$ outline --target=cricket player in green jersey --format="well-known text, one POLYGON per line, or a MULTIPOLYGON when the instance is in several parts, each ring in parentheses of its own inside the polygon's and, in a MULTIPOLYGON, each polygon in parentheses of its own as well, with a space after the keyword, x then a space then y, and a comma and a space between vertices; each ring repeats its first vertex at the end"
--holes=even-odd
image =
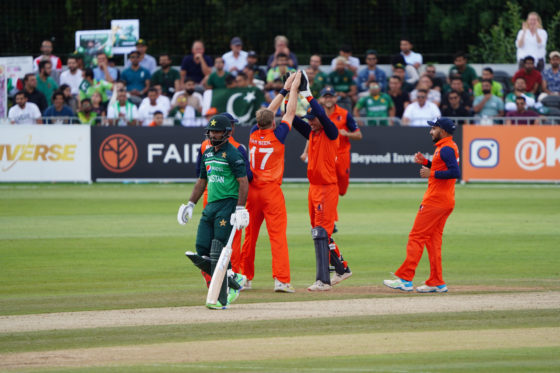
MULTIPOLYGON (((245 207, 248 190, 248 182, 245 162, 240 152, 232 145, 228 141, 232 129, 230 120, 225 115, 216 115, 211 118, 206 127, 206 134, 212 146, 207 149, 202 155, 200 176, 195 185, 188 203, 180 206, 178 213, 178 224, 186 224, 192 217, 193 209, 207 186, 208 192, 208 204, 203 210, 197 233, 196 244, 196 254, 188 251, 186 254, 198 268, 212 275, 222 250, 227 242, 232 228, 243 229, 249 224, 249 214, 245 207)), ((234 274, 225 278, 216 304, 205 304, 209 309, 224 309, 237 298, 244 282, 242 276, 234 274)))

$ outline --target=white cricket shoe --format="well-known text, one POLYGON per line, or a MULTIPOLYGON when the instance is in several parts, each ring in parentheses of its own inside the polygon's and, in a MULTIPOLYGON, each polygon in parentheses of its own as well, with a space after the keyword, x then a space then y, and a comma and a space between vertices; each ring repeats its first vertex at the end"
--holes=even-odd
POLYGON ((407 281, 397 277, 396 279, 390 280, 384 280, 383 283, 384 285, 389 287, 393 289, 396 289, 404 291, 412 291, 413 289, 413 285, 412 281, 407 281))
POLYGON ((252 281, 250 280, 246 280, 245 284, 241 290, 242 291, 248 290, 252 290, 252 281))
POLYGON ((326 284, 319 280, 317 280, 317 281, 306 289, 309 291, 327 291, 332 289, 332 286, 328 284, 326 284))
POLYGON ((290 293, 294 293, 296 291, 295 290, 291 285, 290 283, 285 283, 280 281, 276 278, 274 278, 275 283, 274 290, 276 292, 290 293))
POLYGON ((333 286, 352 276, 352 272, 351 271, 347 271, 349 272, 346 272, 341 275, 337 273, 331 278, 331 285, 333 286))
POLYGON ((424 284, 424 285, 417 287, 416 286, 416 291, 420 293, 429 293, 434 292, 441 293, 449 291, 446 285, 446 284, 441 285, 437 286, 429 286, 424 284))

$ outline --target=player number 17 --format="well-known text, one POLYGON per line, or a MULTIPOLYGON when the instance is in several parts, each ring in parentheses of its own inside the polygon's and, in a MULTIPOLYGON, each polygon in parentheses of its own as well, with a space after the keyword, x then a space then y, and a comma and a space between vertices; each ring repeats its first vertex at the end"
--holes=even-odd
MULTIPOLYGON (((261 170, 264 170, 265 168, 266 163, 271 155, 272 155, 274 149, 272 148, 259 148, 259 153, 263 153, 265 154, 261 162, 260 167, 261 170)), ((255 155, 257 147, 253 146, 250 150, 251 167, 254 169, 255 167, 255 155)))

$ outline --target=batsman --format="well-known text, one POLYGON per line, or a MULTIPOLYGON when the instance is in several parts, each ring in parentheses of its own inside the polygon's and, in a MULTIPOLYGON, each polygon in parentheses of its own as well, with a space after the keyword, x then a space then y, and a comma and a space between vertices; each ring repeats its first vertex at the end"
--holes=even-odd
MULTIPOLYGON (((248 190, 248 181, 245 162, 241 154, 228 140, 232 130, 230 119, 223 115, 216 115, 211 118, 206 127, 206 135, 212 146, 202 154, 200 174, 187 204, 181 204, 177 216, 179 224, 186 224, 192 217, 194 207, 207 187, 208 193, 208 203, 203 211, 198 228, 196 240, 196 254, 187 252, 187 255, 199 269, 213 275, 219 257, 227 241, 232 229, 244 229, 249 224, 249 214, 245 207, 248 190)), ((209 309, 224 309, 239 296, 240 285, 232 281, 228 284, 228 280, 225 274, 216 304, 205 304, 209 309)))

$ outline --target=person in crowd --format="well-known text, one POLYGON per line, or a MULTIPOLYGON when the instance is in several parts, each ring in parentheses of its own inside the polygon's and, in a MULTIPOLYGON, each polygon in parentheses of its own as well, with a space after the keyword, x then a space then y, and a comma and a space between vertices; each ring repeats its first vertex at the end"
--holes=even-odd
POLYGON ((44 94, 37 89, 37 78, 35 73, 28 73, 24 75, 23 84, 23 90, 27 99, 26 102, 33 103, 38 107, 40 112, 43 112, 48 106, 47 100, 44 94))
POLYGON ((254 86, 260 89, 260 90, 264 90, 265 82, 256 78, 254 74, 260 70, 256 65, 247 64, 244 68, 242 72, 244 74, 247 76, 248 84, 248 86, 254 86))
MULTIPOLYGON (((139 54, 138 57, 138 61, 139 65, 147 70, 152 74, 156 71, 157 67, 156 61, 154 57, 146 53, 147 51, 147 44, 144 39, 139 39, 136 43, 136 50, 139 54)), ((125 63, 125 68, 129 68, 132 64, 132 60, 128 60, 126 64, 125 63)))
POLYGON ((369 95, 360 98, 356 104, 353 113, 354 117, 361 117, 360 111, 365 108, 365 115, 368 119, 366 125, 376 125, 385 126, 392 125, 392 121, 385 120, 371 119, 372 118, 378 118, 395 117, 395 106, 391 98, 388 94, 381 92, 381 87, 379 83, 373 81, 369 83, 369 95))
POLYGON ((158 104, 157 100, 158 96, 158 91, 154 88, 150 88, 148 91, 148 101, 143 101, 138 110, 138 119, 142 126, 147 126, 152 122, 153 118, 155 112, 161 112, 167 115, 167 107, 163 106, 162 104, 158 104))
POLYGON ((357 89, 356 84, 353 79, 353 71, 347 68, 348 64, 346 59, 340 55, 336 60, 335 69, 328 76, 328 82, 334 89, 338 98, 338 105, 351 112, 353 103, 356 102, 357 94, 357 89))
POLYGON ((409 93, 402 91, 402 79, 398 76, 394 75, 389 78, 389 85, 388 94, 391 98, 394 104, 395 110, 394 116, 398 118, 402 118, 405 108, 410 104, 410 100, 409 93))
POLYGON ((80 102, 85 98, 91 98, 91 97, 95 91, 99 92, 101 95, 104 103, 108 102, 109 100, 108 96, 111 91, 113 87, 113 84, 104 80, 98 81, 94 80, 94 71, 90 68, 86 68, 83 72, 84 79, 80 85, 80 91, 79 96, 80 102))
POLYGON ((97 53, 96 57, 97 61, 97 66, 93 70, 93 75, 94 73, 93 79, 97 81, 101 81, 103 80, 112 83, 118 80, 118 72, 117 68, 109 65, 109 61, 107 55, 102 51, 97 53))
POLYGON ((547 95, 560 95, 560 52, 556 51, 552 51, 549 55, 550 63, 550 67, 544 70, 543 74, 543 82, 542 87, 543 93, 541 98, 539 95, 539 101, 543 99, 547 95))
POLYGON ((92 102, 90 98, 83 98, 80 103, 80 110, 77 114, 80 124, 86 124, 92 126, 98 125, 98 117, 97 113, 92 110, 92 102))
POLYGON ((184 84, 185 88, 184 90, 176 93, 173 97, 171 101, 171 106, 176 106, 176 100, 179 96, 183 94, 187 98, 187 102, 189 106, 193 107, 199 114, 202 112, 202 107, 203 99, 202 95, 195 90, 196 84, 193 79, 187 78, 184 84))
MULTIPOLYGON (((157 96, 156 101, 158 106, 159 105, 163 110, 161 111, 165 114, 166 114, 170 111, 171 107, 171 100, 166 96, 162 94, 162 86, 158 84, 152 84, 151 88, 155 89, 156 93, 157 91, 157 96)), ((149 103, 150 99, 149 97, 146 97, 142 100, 141 105, 144 105, 149 103)))
MULTIPOLYGON (((41 112, 38 106, 32 102, 28 102, 28 99, 26 93, 22 91, 18 91, 15 96, 15 100, 16 104, 9 109, 8 114, 8 118, 11 124, 30 124, 34 123, 38 124, 42 124, 41 112)), ((31 72, 30 74, 34 76, 31 72)))
MULTIPOLYGON (((265 100, 269 105, 282 89, 284 85, 281 78, 276 78, 272 83, 272 84, 269 89, 265 91, 265 100)), ((281 109, 280 105, 275 113, 276 117, 281 115, 281 109)))
POLYGON ((527 107, 534 107, 536 102, 535 100, 535 96, 532 92, 528 92, 526 83, 525 78, 521 77, 517 77, 514 82, 514 90, 505 96, 505 111, 512 111, 516 110, 516 97, 521 96, 525 98, 525 103, 527 107))
POLYGON ((62 62, 59 57, 52 54, 53 50, 53 45, 52 41, 48 40, 43 40, 41 44, 40 50, 42 54, 33 60, 33 70, 38 73, 39 67, 39 63, 42 61, 50 61, 53 69, 59 72, 62 70, 62 62))
POLYGON ((290 67, 288 63, 289 59, 288 55, 281 53, 276 56, 275 61, 275 67, 268 70, 267 77, 267 85, 270 90, 272 82, 276 79, 281 77, 287 73, 296 71, 294 68, 290 67))
POLYGON ((470 111, 472 108, 472 97, 466 89, 465 91, 465 84, 459 75, 455 75, 450 78, 450 83, 449 88, 445 89, 445 93, 442 101, 441 108, 444 109, 448 107, 449 103, 447 100, 448 95, 447 94, 451 91, 455 91, 460 95, 460 99, 466 109, 470 111))
POLYGON ((441 93, 433 88, 433 83, 431 78, 427 75, 423 75, 419 80, 416 88, 410 94, 410 98, 412 102, 416 101, 416 97, 419 89, 423 89, 428 91, 428 101, 433 103, 439 107, 441 103, 441 93))
POLYGON ((48 107, 44 112, 43 116, 47 118, 45 122, 47 124, 72 124, 72 117, 74 117, 74 113, 70 107, 64 105, 64 94, 59 91, 55 91, 52 96, 53 105, 48 107))
POLYGON ((247 52, 242 50, 242 41, 240 37, 233 37, 230 42, 230 51, 224 54, 222 57, 224 61, 226 71, 235 76, 240 71, 244 68, 247 63, 247 52))
MULTIPOLYGON (((492 94, 492 82, 489 80, 483 80, 481 84, 482 84, 482 89, 483 95, 475 98, 473 104, 473 109, 477 117, 487 118, 491 118, 499 116, 503 116, 504 112, 504 104, 502 100, 498 97, 492 94)), ((491 124, 492 121, 487 122, 482 120, 481 124, 491 124)))
POLYGON ((155 111, 153 115, 153 119, 148 125, 148 127, 160 127, 163 125, 164 121, 164 114, 160 111, 155 111))
POLYGON ((371 49, 366 51, 366 68, 362 69, 358 74, 357 81, 357 87, 359 92, 364 92, 368 91, 370 82, 376 82, 380 85, 382 93, 387 91, 387 83, 388 85, 387 77, 384 71, 377 67, 377 63, 378 59, 376 50, 371 49))
POLYGON ((309 65, 305 71, 309 80, 310 89, 315 97, 319 97, 320 91, 324 88, 327 83, 328 79, 328 75, 324 72, 319 69, 322 63, 321 56, 317 54, 313 54, 310 58, 309 65))
POLYGON ((173 122, 175 126, 183 126, 187 127, 198 126, 199 123, 195 109, 191 106, 188 105, 188 97, 184 94, 180 94, 176 100, 176 104, 169 113, 168 117, 173 118, 173 122))
POLYGON ((58 90, 58 85, 55 81, 51 76, 52 68, 52 63, 47 60, 39 62, 39 72, 36 77, 37 81, 37 90, 44 94, 47 100, 47 104, 49 107, 52 103, 52 96, 55 91, 58 90))
POLYGON ((416 88, 413 84, 406 81, 406 74, 405 65, 401 63, 397 63, 393 65, 392 66, 392 74, 400 79, 401 83, 401 88, 404 92, 408 94, 413 90, 416 88))
POLYGON ((220 56, 215 58, 214 63, 214 70, 202 81, 206 89, 211 89, 226 88, 226 78, 229 74, 225 69, 224 59, 220 56))
POLYGON ((139 105, 143 97, 147 92, 150 86, 150 81, 151 75, 150 71, 139 65, 139 59, 140 55, 138 51, 133 51, 128 55, 131 62, 131 66, 123 70, 121 77, 126 83, 127 91, 130 95, 130 99, 135 105, 139 105))
POLYGON ((103 118, 106 117, 107 110, 107 106, 103 102, 102 96, 98 91, 92 93, 91 99, 92 111, 96 113, 99 118, 103 118))
POLYGON ((82 75, 82 71, 83 70, 79 69, 77 60, 75 56, 70 56, 67 60, 67 65, 68 69, 61 73, 60 78, 60 82, 61 86, 67 84, 71 89, 71 94, 75 96, 79 95, 79 86, 83 79, 82 75))
POLYGON ((247 65, 252 65, 255 67, 254 72, 254 78, 255 80, 259 80, 263 82, 263 85, 266 81, 266 73, 262 68, 258 67, 258 56, 256 52, 254 51, 249 51, 247 57, 247 65))
POLYGON ((403 114, 402 120, 401 124, 409 126, 427 126, 427 121, 440 117, 441 113, 438 107, 433 103, 428 100, 428 91, 422 88, 418 89, 416 97, 417 101, 413 102, 407 106, 403 114))
POLYGON ((360 66, 359 58, 352 56, 352 49, 350 45, 345 44, 340 47, 339 52, 339 56, 334 58, 331 62, 331 70, 337 70, 337 65, 341 60, 344 61, 344 68, 352 72, 352 76, 355 76, 360 66))
POLYGON ((512 78, 513 83, 517 78, 521 77, 525 79, 527 91, 532 93, 532 94, 536 95, 542 85, 542 76, 540 72, 535 68, 535 59, 531 56, 526 56, 523 61, 523 67, 516 72, 512 78))
POLYGON ((236 88, 236 80, 234 75, 230 74, 228 75, 227 75, 225 79, 226 87, 227 88, 229 89, 236 88))
POLYGON ((432 64, 427 64, 425 70, 425 74, 431 78, 433 83, 433 89, 437 90, 440 92, 442 92, 444 84, 444 80, 436 76, 436 66, 432 64))
MULTIPOLYGON (((504 94, 502 84, 492 79, 494 76, 493 69, 490 67, 485 67, 482 71, 482 80, 492 80, 492 94, 501 98, 503 98, 504 94)), ((473 93, 474 97, 482 96, 482 87, 481 82, 477 82, 473 88, 473 93)))
POLYGON ((63 84, 59 87, 59 91, 63 93, 64 97, 64 104, 69 107, 70 107, 73 113, 77 113, 78 111, 78 101, 76 97, 71 93, 71 89, 69 85, 65 84, 63 84))
MULTIPOLYGON (((446 101, 449 103, 442 110, 442 115, 445 117, 452 117, 450 118, 459 117, 471 117, 472 115, 470 111, 466 107, 463 101, 462 101, 460 93, 456 91, 451 91, 447 94, 446 101)), ((459 124, 463 124, 465 121, 459 121, 459 124)))
MULTIPOLYGON (((407 64, 402 54, 396 54, 391 57, 391 64, 393 67, 399 65, 403 67, 404 71, 403 81, 410 83, 412 87, 409 92, 414 88, 420 76, 417 70, 414 66, 407 64)), ((394 70, 392 74, 395 74, 394 70)))
POLYGON ((160 85, 162 89, 162 93, 169 98, 171 98, 175 92, 179 91, 182 86, 182 82, 180 74, 176 69, 172 67, 172 61, 168 53, 161 53, 159 59, 160 69, 157 70, 151 75, 150 82, 152 86, 156 85, 160 85))
POLYGON ((400 42, 400 46, 401 54, 404 58, 407 65, 411 65, 418 70, 423 62, 423 58, 421 54, 415 52, 411 50, 413 46, 410 40, 406 38, 402 38, 400 42))
POLYGON ((198 84, 202 84, 203 79, 212 73, 212 68, 214 64, 212 58, 208 55, 205 54, 205 47, 202 40, 195 40, 191 47, 191 54, 185 56, 181 63, 181 68, 180 72, 181 76, 180 80, 182 85, 188 77, 198 84))
POLYGON ((250 82, 248 75, 243 71, 241 71, 237 74, 236 79, 236 83, 238 88, 245 88, 250 86, 251 84, 251 80, 250 82))
POLYGON ((459 74, 462 80, 467 87, 470 92, 478 81, 478 77, 474 69, 468 64, 468 60, 466 52, 458 51, 454 56, 454 64, 450 67, 449 74, 450 78, 452 75, 459 74))
POLYGON ((275 68, 278 64, 277 57, 281 54, 288 56, 288 66, 297 70, 298 64, 297 56, 288 48, 289 44, 288 38, 283 35, 277 35, 274 40, 275 52, 268 57, 267 64, 268 69, 275 68))
POLYGON ((521 96, 517 96, 515 100, 516 107, 516 111, 508 111, 506 115, 506 125, 517 124, 521 125, 534 124, 540 124, 538 121, 539 114, 535 111, 526 109, 526 102, 525 97, 521 96), (528 118, 526 119, 520 119, 522 118, 528 118))
POLYGON ((522 29, 518 31, 515 44, 517 48, 517 60, 519 64, 519 69, 523 68, 525 63, 524 59, 528 56, 532 56, 537 68, 539 72, 543 70, 545 63, 547 38, 548 38, 547 32, 543 28, 540 16, 535 12, 530 12, 527 17, 526 21, 522 22, 522 29))
POLYGON ((127 90, 123 88, 117 89, 117 100, 111 105, 109 105, 107 117, 110 125, 117 126, 138 126, 138 111, 137 107, 133 103, 128 100, 127 95, 127 90))

